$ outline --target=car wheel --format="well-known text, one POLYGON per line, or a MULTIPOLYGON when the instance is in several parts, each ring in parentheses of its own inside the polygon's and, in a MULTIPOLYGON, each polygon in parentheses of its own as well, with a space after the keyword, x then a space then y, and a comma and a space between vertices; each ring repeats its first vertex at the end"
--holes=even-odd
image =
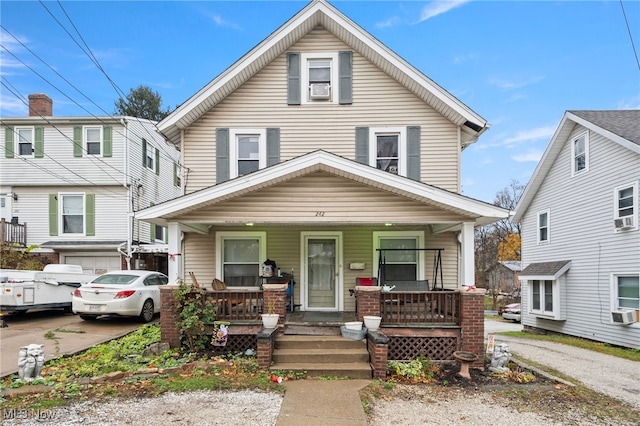
POLYGON ((82 320, 91 321, 96 320, 98 316, 94 315, 79 314, 79 316, 82 320))
POLYGON ((145 323, 151 322, 153 320, 154 314, 154 304, 152 300, 151 299, 147 299, 144 303, 140 314, 140 320, 145 323))

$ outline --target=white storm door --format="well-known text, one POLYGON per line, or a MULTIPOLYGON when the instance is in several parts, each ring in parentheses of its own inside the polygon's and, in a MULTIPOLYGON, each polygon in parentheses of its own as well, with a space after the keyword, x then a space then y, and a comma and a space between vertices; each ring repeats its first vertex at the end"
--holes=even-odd
POLYGON ((338 311, 342 306, 342 254, 341 233, 308 232, 302 234, 303 271, 301 293, 304 311, 338 311))

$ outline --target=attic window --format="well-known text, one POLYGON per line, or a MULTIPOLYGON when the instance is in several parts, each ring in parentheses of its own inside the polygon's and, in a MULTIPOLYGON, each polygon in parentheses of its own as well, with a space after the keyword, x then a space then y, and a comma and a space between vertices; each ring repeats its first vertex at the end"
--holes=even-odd
POLYGON ((337 97, 338 65, 338 52, 331 53, 316 53, 302 54, 302 92, 302 103, 336 103, 337 97))

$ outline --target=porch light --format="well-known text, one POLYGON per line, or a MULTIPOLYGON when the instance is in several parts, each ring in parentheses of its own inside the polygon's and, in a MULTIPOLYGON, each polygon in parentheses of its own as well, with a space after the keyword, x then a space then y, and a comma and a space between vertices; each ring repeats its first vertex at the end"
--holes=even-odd
POLYGON ((254 226, 254 223, 252 222, 248 222, 247 221, 246 226, 254 226))
POLYGON ((385 223, 384 226, 387 227, 393 226, 393 224, 391 223, 385 223))

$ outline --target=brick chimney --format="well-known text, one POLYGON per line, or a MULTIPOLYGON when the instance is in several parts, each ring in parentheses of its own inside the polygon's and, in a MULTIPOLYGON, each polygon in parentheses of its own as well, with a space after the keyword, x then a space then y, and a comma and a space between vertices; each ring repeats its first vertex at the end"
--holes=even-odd
POLYGON ((52 116, 52 99, 45 94, 32 94, 28 96, 29 100, 29 116, 52 116))

